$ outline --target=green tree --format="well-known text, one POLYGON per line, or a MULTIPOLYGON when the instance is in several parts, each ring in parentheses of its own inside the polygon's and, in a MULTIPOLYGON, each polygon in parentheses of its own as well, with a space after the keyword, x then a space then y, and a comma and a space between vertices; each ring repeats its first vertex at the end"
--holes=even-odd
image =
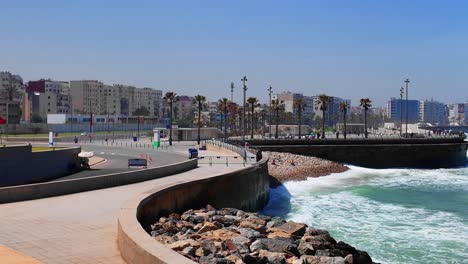
POLYGON ((346 121, 347 115, 347 111, 349 107, 349 106, 346 102, 342 102, 339 104, 339 108, 340 112, 344 115, 343 116, 344 132, 343 130, 344 139, 346 139, 347 133, 347 126, 346 121))
POLYGON ((322 112, 322 138, 325 138, 325 114, 328 107, 329 101, 330 103, 330 98, 329 96, 325 94, 320 94, 317 101, 320 105, 320 109, 322 112))
POLYGON ((163 98, 165 100, 166 100, 169 105, 169 115, 170 123, 169 127, 170 131, 169 136, 169 145, 173 146, 172 145, 172 117, 173 103, 178 101, 179 99, 179 98, 175 92, 167 92, 163 98))
POLYGON ((373 106, 371 105, 372 101, 368 98, 361 98, 360 101, 360 106, 363 107, 364 111, 364 115, 365 133, 365 138, 369 137, 368 136, 367 125, 367 111, 373 106))
POLYGON ((276 124, 275 128, 275 139, 278 139, 278 132, 279 116, 279 112, 284 109, 284 105, 283 101, 280 101, 276 99, 277 100, 272 100, 271 105, 273 112, 274 110, 276 124))
POLYGON ((197 144, 200 145, 200 140, 201 118, 201 112, 204 105, 206 101, 206 97, 198 94, 198 95, 195 96, 193 102, 197 105, 198 109, 198 125, 197 144))
POLYGON ((301 139, 301 135, 302 117, 302 113, 304 109, 305 105, 306 106, 305 102, 301 97, 294 102, 294 107, 297 111, 298 118, 298 138, 301 139))
POLYGON ((35 113, 34 113, 31 118, 32 123, 42 123, 43 121, 42 117, 39 114, 35 113))
POLYGON ((142 106, 138 108, 133 112, 133 116, 149 116, 150 114, 149 110, 144 106, 142 106))
POLYGON ((223 115, 224 127, 224 137, 227 138, 227 117, 228 107, 231 102, 226 98, 225 97, 218 100, 218 110, 221 111, 222 115, 223 115))

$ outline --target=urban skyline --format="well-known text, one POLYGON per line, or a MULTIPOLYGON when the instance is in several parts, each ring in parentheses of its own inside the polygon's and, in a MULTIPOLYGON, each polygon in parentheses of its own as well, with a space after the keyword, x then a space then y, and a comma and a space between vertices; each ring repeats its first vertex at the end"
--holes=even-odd
POLYGON ((338 1, 316 2, 298 1, 293 4, 267 1, 224 3, 209 1, 194 4, 188 1, 173 3, 162 2, 118 3, 107 4, 90 2, 78 5, 66 2, 42 1, 38 3, 31 0, 25 10, 24 3, 9 2, 0 21, 10 26, 2 29, 3 35, 8 36, 0 45, 0 56, 3 69, 21 73, 25 79, 35 80, 48 76, 55 80, 98 79, 105 83, 119 83, 175 91, 186 94, 196 91, 212 100, 229 95, 230 83, 235 82, 235 100, 240 101, 240 76, 248 75, 249 94, 267 102, 268 95, 265 91, 271 84, 276 92, 299 90, 311 94, 326 93, 348 98, 355 102, 362 97, 372 97, 375 106, 384 106, 388 98, 398 96, 398 90, 406 77, 412 79, 410 98, 429 99, 433 97, 445 102, 468 99, 465 73, 467 54, 464 49, 468 44, 467 25, 464 12, 467 4, 462 1, 446 1, 442 3, 422 1, 388 3, 368 1, 349 3, 338 1))

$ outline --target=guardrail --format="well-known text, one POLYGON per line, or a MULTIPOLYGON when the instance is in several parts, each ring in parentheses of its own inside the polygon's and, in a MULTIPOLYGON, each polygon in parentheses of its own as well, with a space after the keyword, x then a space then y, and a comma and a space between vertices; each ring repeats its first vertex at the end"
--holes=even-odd
POLYGON ((246 139, 245 141, 238 139, 230 139, 226 140, 227 143, 238 144, 242 144, 246 142, 254 146, 269 145, 340 145, 363 144, 426 144, 449 143, 456 143, 463 142, 465 138, 464 136, 427 136, 423 138, 408 138, 397 136, 388 136, 373 135, 366 138, 360 137, 334 138, 294 139, 246 139))

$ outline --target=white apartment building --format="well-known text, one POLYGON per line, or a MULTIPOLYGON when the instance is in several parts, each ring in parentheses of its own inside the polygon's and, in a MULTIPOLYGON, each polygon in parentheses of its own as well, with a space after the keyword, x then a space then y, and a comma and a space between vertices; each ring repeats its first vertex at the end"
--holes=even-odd
POLYGON ((419 121, 425 123, 440 124, 444 124, 448 123, 448 107, 443 103, 432 100, 425 100, 419 102, 419 121))

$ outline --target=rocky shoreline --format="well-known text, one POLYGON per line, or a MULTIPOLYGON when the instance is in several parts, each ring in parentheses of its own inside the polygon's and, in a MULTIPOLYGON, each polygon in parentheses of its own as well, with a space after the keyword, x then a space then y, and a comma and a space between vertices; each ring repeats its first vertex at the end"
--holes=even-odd
POLYGON ((275 152, 266 152, 269 156, 268 169, 271 176, 279 182, 294 181, 298 181, 305 180, 309 177, 316 177, 325 176, 334 173, 340 173, 350 169, 346 166, 336 162, 313 157, 306 156, 287 153, 275 152))
POLYGON ((195 262, 207 264, 215 263, 238 264, 244 263, 249 264, 265 263, 286 264, 366 264, 373 263, 371 258, 366 252, 358 250, 342 241, 337 242, 326 230, 315 229, 304 224, 284 220, 278 217, 272 217, 246 212, 232 208, 226 208, 218 210, 209 205, 204 208, 197 210, 189 210, 180 215, 175 213, 159 218, 157 222, 151 226, 151 235, 158 241, 195 262))

